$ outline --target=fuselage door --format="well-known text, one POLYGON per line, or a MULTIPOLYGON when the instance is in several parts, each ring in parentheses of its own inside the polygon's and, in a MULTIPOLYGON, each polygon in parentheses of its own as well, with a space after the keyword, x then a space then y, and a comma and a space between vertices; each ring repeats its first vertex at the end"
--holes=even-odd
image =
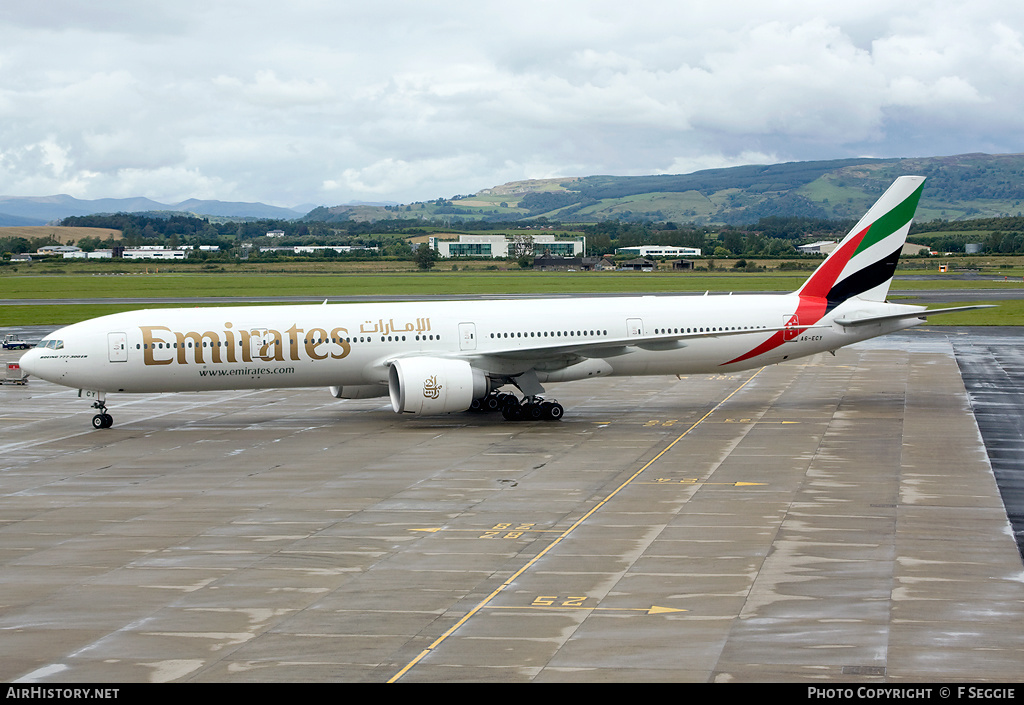
POLYGON ((638 337, 644 335, 644 331, 642 319, 635 318, 627 319, 627 337, 638 337))
POLYGON ((459 323, 460 350, 465 351, 476 350, 475 323, 459 323))
POLYGON ((275 351, 268 349, 271 341, 268 329, 252 329, 250 332, 250 356, 252 360, 266 359, 271 360, 275 351), (266 357, 262 357, 265 353, 266 357))
POLYGON ((108 358, 110 362, 123 362, 127 361, 127 335, 122 332, 113 332, 108 334, 108 358))

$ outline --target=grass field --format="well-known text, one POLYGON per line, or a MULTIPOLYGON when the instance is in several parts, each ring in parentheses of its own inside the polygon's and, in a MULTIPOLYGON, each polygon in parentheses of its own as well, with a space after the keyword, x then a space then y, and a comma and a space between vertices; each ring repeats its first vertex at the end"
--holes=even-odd
POLYGON ((945 314, 928 319, 928 325, 933 326, 1019 326, 1024 325, 1024 301, 1016 300, 993 300, 984 301, 954 302, 930 308, 941 308, 972 305, 994 305, 998 308, 977 310, 960 313, 945 314))
POLYGON ((333 274, 311 273, 240 274, 222 273, 195 274, 185 273, 139 274, 120 276, 59 275, 3 278, 1 298, 118 298, 128 296, 181 296, 185 292, 192 296, 257 296, 432 295, 602 293, 635 293, 639 292, 793 290, 807 277, 801 273, 765 274, 758 276, 743 274, 715 274, 691 275, 618 272, 614 273, 504 272, 454 272, 434 271, 425 273, 345 273, 333 274))
MULTIPOLYGON (((312 268, 308 270, 275 273, 185 272, 138 273, 119 276, 63 273, 44 275, 8 272, 0 277, 0 299, 87 299, 84 304, 22 305, 11 302, 0 310, 0 326, 29 325, 60 325, 125 310, 175 306, 174 302, 141 305, 105 302, 114 298, 265 297, 299 296, 336 299, 353 296, 432 296, 614 293, 627 294, 712 291, 716 293, 764 291, 786 292, 795 290, 809 276, 807 272, 714 273, 544 272, 520 271, 344 272, 329 273, 312 268)), ((892 291, 939 290, 1024 289, 1020 276, 1014 275, 1012 280, 906 279, 897 276, 892 291)), ((1024 325, 1024 302, 994 301, 1000 308, 935 318, 935 325, 1024 325)))
POLYGON ((50 237, 64 245, 70 242, 76 242, 82 238, 91 237, 103 240, 110 238, 117 240, 122 239, 122 231, 113 229, 84 227, 44 226, 14 226, 0 228, 0 237, 6 237, 43 238, 50 237))

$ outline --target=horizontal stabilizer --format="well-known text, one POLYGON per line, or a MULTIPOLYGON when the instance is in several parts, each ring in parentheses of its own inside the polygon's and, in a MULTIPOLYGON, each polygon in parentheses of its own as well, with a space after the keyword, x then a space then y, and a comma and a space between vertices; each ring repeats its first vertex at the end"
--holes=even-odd
POLYGON ((845 316, 835 319, 835 323, 847 327, 864 325, 886 321, 916 318, 925 319, 932 315, 988 308, 996 307, 994 305, 974 305, 939 309, 921 310, 894 314, 860 317, 845 316))

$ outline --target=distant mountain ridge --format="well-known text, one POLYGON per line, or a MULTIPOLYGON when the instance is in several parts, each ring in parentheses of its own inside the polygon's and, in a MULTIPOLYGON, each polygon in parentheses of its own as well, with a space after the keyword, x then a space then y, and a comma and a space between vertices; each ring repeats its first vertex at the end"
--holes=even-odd
POLYGON ((620 176, 601 175, 517 181, 483 190, 475 194, 389 208, 342 206, 319 208, 308 214, 307 219, 338 222, 410 218, 504 222, 535 221, 542 218, 567 223, 611 220, 689 223, 700 225, 740 225, 771 216, 789 217, 798 216, 839 220, 859 218, 898 175, 922 175, 928 178, 916 216, 919 222, 943 219, 952 221, 975 218, 1016 216, 1024 212, 1024 155, 967 154, 943 157, 878 159, 863 158, 730 167, 676 175, 620 176))
POLYGON ((297 220, 332 222, 414 219, 458 221, 529 222, 544 219, 569 223, 611 220, 692 223, 698 225, 743 225, 767 216, 854 219, 860 216, 897 176, 910 174, 928 177, 916 217, 919 222, 1014 216, 1024 214, 1024 154, 967 154, 942 157, 878 159, 864 158, 741 166, 674 175, 622 176, 601 175, 517 181, 479 191, 475 194, 403 205, 388 203, 352 203, 328 208, 304 206, 288 209, 263 204, 190 199, 170 206, 145 198, 83 200, 64 195, 41 197, 0 197, 0 226, 41 225, 70 216, 122 212, 180 212, 213 217, 297 220))
POLYGON ((273 206, 261 203, 229 202, 210 200, 189 199, 176 204, 165 204, 143 197, 116 199, 111 198, 90 200, 78 199, 67 194, 39 197, 24 197, 0 196, 0 226, 42 225, 71 216, 122 212, 131 213, 155 211, 191 213, 203 216, 293 220, 305 215, 309 209, 299 210, 273 206))
POLYGON ((690 174, 646 176, 593 176, 564 181, 560 191, 550 191, 550 180, 543 180, 544 190, 520 196, 517 206, 528 210, 531 217, 546 217, 565 221, 619 218, 731 224, 751 223, 768 216, 800 216, 835 219, 858 218, 899 175, 921 175, 928 178, 918 212, 918 220, 961 219, 1020 215, 1024 208, 1024 155, 967 154, 943 157, 890 159, 865 158, 746 166, 698 171, 690 174))
POLYGON ((616 208, 631 203, 644 210, 644 199, 658 200, 655 194, 692 194, 708 201, 705 210, 690 208, 688 214, 727 224, 753 222, 765 216, 801 216, 838 219, 858 217, 899 175, 920 175, 928 178, 917 218, 927 220, 1021 215, 1024 204, 1024 155, 967 154, 945 157, 890 159, 867 158, 748 166, 702 171, 684 175, 621 177, 586 177, 567 185, 567 189, 580 195, 573 205, 584 211, 591 206, 616 208))

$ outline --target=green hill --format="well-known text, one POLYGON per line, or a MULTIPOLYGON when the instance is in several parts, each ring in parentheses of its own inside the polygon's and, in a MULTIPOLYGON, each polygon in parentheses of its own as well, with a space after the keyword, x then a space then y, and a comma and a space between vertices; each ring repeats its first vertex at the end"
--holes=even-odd
POLYGON ((918 222, 939 219, 954 221, 974 218, 1016 216, 1024 211, 1024 155, 969 154, 945 157, 894 159, 851 159, 748 166, 708 170, 679 175, 625 176, 595 176, 513 182, 468 196, 385 208, 342 206, 320 210, 317 219, 342 221, 399 218, 443 218, 484 221, 517 221, 543 218, 565 222, 596 222, 611 219, 665 221, 702 224, 746 224, 768 216, 800 216, 816 218, 841 219, 858 218, 897 176, 910 174, 929 177, 918 211, 918 222))

